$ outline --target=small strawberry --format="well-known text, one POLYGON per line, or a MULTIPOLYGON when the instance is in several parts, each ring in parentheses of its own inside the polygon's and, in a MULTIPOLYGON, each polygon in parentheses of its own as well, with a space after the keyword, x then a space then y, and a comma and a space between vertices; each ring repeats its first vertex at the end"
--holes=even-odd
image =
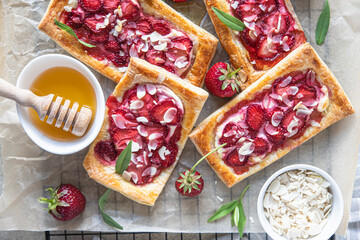
POLYGON ((261 106, 262 105, 258 105, 252 104, 254 105, 250 105, 247 109, 246 118, 246 122, 250 128, 250 129, 255 131, 259 130, 265 121, 265 112, 261 106))
POLYGON ((240 91, 240 83, 237 74, 242 68, 236 69, 238 70, 233 71, 229 64, 222 62, 218 62, 211 67, 207 73, 205 78, 205 82, 206 86, 211 93, 216 96, 221 97, 232 97, 235 93, 240 91))
POLYGON ((74 186, 70 184, 63 184, 54 190, 51 188, 45 189, 50 193, 51 197, 50 199, 44 198, 40 198, 37 200, 41 203, 48 203, 48 209, 46 209, 56 220, 63 221, 67 221, 72 219, 82 213, 84 209, 86 204, 86 200, 84 196, 79 189, 74 186))
POLYGON ((204 186, 204 182, 202 178, 202 175, 195 169, 197 165, 201 163, 202 161, 203 160, 214 152, 223 147, 227 144, 226 143, 221 145, 214 149, 204 156, 198 161, 195 164, 190 170, 187 170, 180 174, 180 177, 176 180, 175 185, 176 190, 183 196, 194 197, 198 195, 202 192, 204 186))

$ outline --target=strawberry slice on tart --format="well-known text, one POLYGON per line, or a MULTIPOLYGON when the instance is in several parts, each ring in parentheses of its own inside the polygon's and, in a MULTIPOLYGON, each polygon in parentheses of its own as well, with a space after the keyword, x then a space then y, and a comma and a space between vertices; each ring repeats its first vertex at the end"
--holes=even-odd
POLYGON ((164 69, 138 58, 131 58, 129 68, 124 76, 108 99, 106 105, 106 114, 101 132, 92 144, 84 162, 84 166, 90 177, 110 188, 115 190, 134 200, 147 205, 153 205, 165 184, 176 164, 189 134, 208 95, 204 90, 182 80, 174 74, 170 74, 164 69), (118 159, 129 144, 131 140, 131 151, 128 165, 125 171, 120 175, 116 169, 118 159))

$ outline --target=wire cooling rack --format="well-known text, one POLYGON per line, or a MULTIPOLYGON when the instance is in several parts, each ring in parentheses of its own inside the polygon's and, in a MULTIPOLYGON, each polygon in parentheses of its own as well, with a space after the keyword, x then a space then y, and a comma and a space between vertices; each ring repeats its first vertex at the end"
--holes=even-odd
MULTIPOLYGON (((105 240, 157 240, 234 240, 239 239, 239 235, 231 233, 227 234, 220 234, 214 233, 210 234, 178 233, 134 233, 112 232, 100 232, 68 231, 58 231, 54 232, 50 231, 45 231, 45 240, 85 240, 89 239, 96 240, 94 239, 105 240)), ((267 234, 257 234, 245 233, 242 239, 245 240, 272 240, 267 234)), ((335 236, 331 236, 330 240, 335 240, 335 236)))

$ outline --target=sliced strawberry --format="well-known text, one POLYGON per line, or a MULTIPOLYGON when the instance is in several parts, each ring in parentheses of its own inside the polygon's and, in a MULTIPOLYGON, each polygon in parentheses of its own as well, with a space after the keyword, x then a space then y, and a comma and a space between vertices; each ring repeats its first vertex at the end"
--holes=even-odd
POLYGON ((269 44, 266 38, 262 38, 260 41, 260 44, 257 53, 258 57, 263 59, 266 60, 270 60, 277 56, 278 53, 277 48, 277 44, 271 43, 269 44))
POLYGON ((255 30, 254 30, 247 28, 243 31, 241 35, 245 42, 247 44, 253 47, 256 47, 259 39, 260 38, 260 34, 262 34, 262 32, 258 26, 255 26, 255 30))
POLYGON ((73 12, 68 13, 66 17, 65 24, 71 27, 72 28, 79 28, 81 27, 83 23, 82 22, 83 18, 81 14, 80 13, 76 11, 71 11, 73 12))
POLYGON ((301 131, 305 124, 303 119, 297 116, 295 111, 289 111, 284 118, 282 122, 282 126, 287 132, 291 133, 292 132, 288 130, 292 130, 298 133, 301 131), (293 123, 294 124, 296 123, 297 125, 293 125, 293 127, 289 126, 289 125, 293 123))
POLYGON ((241 130, 239 126, 234 122, 230 122, 225 125, 221 138, 219 140, 221 144, 227 143, 227 146, 231 146, 237 143, 237 142, 240 138, 242 135, 240 134, 241 130))
POLYGON ((114 128, 116 129, 112 129, 112 134, 111 134, 113 142, 114 142, 115 146, 116 149, 118 153, 122 153, 120 152, 125 149, 129 141, 132 140, 137 143, 141 148, 143 146, 141 137, 136 129, 122 129, 114 128))
POLYGON ((255 104, 251 105, 247 108, 246 118, 246 122, 248 125, 250 129, 255 131, 259 130, 265 121, 265 113, 261 105, 253 105, 255 104))
POLYGON ((287 15, 282 14, 278 12, 276 12, 272 14, 265 20, 271 30, 271 28, 275 28, 275 32, 280 34, 284 33, 289 29, 289 25, 290 23, 287 15), (279 22, 280 19, 280 24, 279 22))
POLYGON ((104 141, 100 141, 96 144, 94 149, 95 155, 98 159, 102 163, 106 165, 111 165, 115 164, 115 162, 118 156, 118 154, 115 148, 115 146, 113 142, 109 140, 102 140, 104 141))
POLYGON ((98 0, 81 0, 80 3, 81 6, 85 11, 90 12, 95 12, 99 10, 102 6, 102 1, 98 0))
POLYGON ((267 119, 272 125, 276 127, 279 126, 285 115, 283 111, 278 107, 277 107, 271 111, 268 111, 267 114, 267 119))
POLYGON ((153 121, 158 122, 163 124, 174 125, 180 122, 180 111, 173 101, 171 100, 166 100, 159 103, 150 109, 150 114, 149 112, 150 117, 153 121), (168 117, 167 119, 165 118, 168 117))
POLYGON ((107 41, 109 37, 109 33, 108 29, 103 29, 102 31, 98 32, 92 32, 90 35, 90 40, 95 43, 105 43, 107 41))
POLYGON ((280 145, 285 141, 285 137, 284 134, 285 134, 284 130, 280 127, 275 127, 270 124, 267 124, 264 129, 266 131, 264 131, 268 139, 275 145, 280 145))
POLYGON ((140 20, 137 24, 137 28, 141 31, 145 33, 150 33, 152 28, 151 23, 148 19, 144 19, 140 20))
POLYGON ((193 47, 193 43, 192 42, 189 38, 185 37, 180 37, 172 40, 172 45, 179 49, 187 51, 189 54, 193 47))
POLYGON ((106 105, 109 109, 109 114, 115 113, 113 112, 120 108, 121 104, 117 99, 117 98, 113 96, 109 96, 109 98, 107 100, 106 105))
POLYGON ((147 147, 148 146, 149 151, 153 150, 158 149, 162 146, 168 133, 168 128, 159 124, 154 124, 151 126, 144 126, 145 132, 147 133, 147 137, 145 137, 145 141, 147 147))
POLYGON ((113 40, 108 41, 105 45, 105 49, 112 52, 118 53, 120 51, 120 47, 117 41, 113 40))
POLYGON ((256 155, 260 155, 264 154, 269 150, 269 146, 266 140, 262 138, 257 137, 256 139, 255 137, 253 144, 255 145, 255 149, 254 152, 256 155))
POLYGON ((103 7, 107 12, 112 13, 113 13, 115 9, 117 9, 120 4, 120 0, 105 0, 103 4, 104 4, 103 7))
POLYGON ((171 29, 168 26, 166 22, 167 21, 162 20, 158 20, 160 21, 157 21, 152 24, 154 31, 155 31, 162 35, 166 35, 170 33, 171 29))
POLYGON ((247 162, 248 156, 239 156, 238 150, 237 149, 233 149, 226 157, 226 160, 225 160, 228 165, 233 166, 243 166, 247 162))
POLYGON ((97 28, 98 23, 100 25, 102 25, 104 23, 105 15, 100 15, 97 14, 93 15, 88 16, 90 17, 85 18, 84 23, 91 31, 97 33, 103 31, 103 28, 97 28))
POLYGON ((152 49, 147 52, 145 57, 146 61, 147 61, 152 64, 159 66, 161 66, 165 63, 166 57, 165 53, 163 51, 159 51, 152 49))
POLYGON ((175 162, 178 151, 178 148, 176 144, 167 144, 166 146, 162 146, 162 148, 158 149, 156 153, 154 154, 155 158, 159 158, 161 166, 166 168, 170 166, 175 162))
POLYGON ((295 45, 295 36, 293 35, 288 34, 284 36, 282 40, 283 41, 282 45, 278 46, 281 47, 281 50, 286 52, 291 50, 290 49, 295 45))
POLYGON ((299 86, 299 91, 297 92, 296 97, 299 101, 305 102, 309 100, 315 99, 316 97, 316 90, 314 88, 305 86, 304 85, 300 87, 299 86))
POLYGON ((139 17, 139 7, 136 5, 130 0, 125 0, 121 1, 122 17, 123 18, 129 20, 133 20, 139 17))
POLYGON ((241 3, 243 4, 239 4, 239 6, 235 11, 236 15, 243 21, 249 22, 253 22, 257 20, 262 11, 257 3, 241 3))
POLYGON ((115 127, 123 129, 128 128, 126 129, 132 128, 134 129, 135 128, 139 125, 138 124, 135 118, 132 113, 131 113, 127 110, 120 109, 115 112, 116 113, 109 114, 109 116, 111 128, 113 128, 115 127))

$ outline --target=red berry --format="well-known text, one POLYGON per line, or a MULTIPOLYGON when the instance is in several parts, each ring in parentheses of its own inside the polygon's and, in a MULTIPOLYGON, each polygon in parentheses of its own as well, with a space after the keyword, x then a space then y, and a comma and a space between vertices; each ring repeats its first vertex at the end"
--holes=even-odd
POLYGON ((160 165, 165 168, 169 167, 176 161, 176 157, 178 152, 178 148, 176 144, 167 144, 158 149, 154 156, 158 159, 160 160, 160 165))
POLYGON ((300 88, 299 86, 299 91, 297 92, 296 97, 299 101, 305 102, 309 100, 315 99, 316 97, 316 90, 314 88, 305 86, 301 86, 300 88))
POLYGON ((139 7, 136 5, 130 0, 123 0, 122 2, 121 0, 122 18, 129 20, 133 20, 137 18, 138 18, 139 14, 139 7))
POLYGON ((261 155, 265 153, 269 150, 269 147, 267 141, 265 139, 257 137, 258 138, 255 138, 253 143, 255 146, 255 148, 254 153, 258 155, 261 155))
POLYGON ((143 146, 141 137, 136 129, 121 129, 115 128, 111 134, 112 140, 118 153, 120 154, 122 150, 124 150, 127 146, 130 140, 137 143, 141 147, 143 146))
POLYGON ((149 115, 152 120, 156 122, 163 123, 165 123, 169 125, 174 125, 180 122, 180 111, 173 101, 171 100, 166 100, 161 102, 160 102, 156 105, 150 109, 149 115))
POLYGON ((194 170, 195 172, 188 170, 182 173, 175 183, 175 187, 176 189, 181 195, 189 197, 194 197, 198 195, 202 192, 204 186, 204 182, 199 172, 194 170))
POLYGON ((101 7, 102 6, 102 2, 99 0, 81 0, 80 3, 80 4, 84 10, 86 10, 88 12, 94 12, 98 11, 101 7))
POLYGON ((165 53, 163 51, 159 51, 152 49, 147 52, 145 57, 146 61, 147 61, 152 64, 159 66, 163 65, 165 63, 166 57, 165 53))
POLYGON ((220 143, 222 144, 227 143, 227 147, 234 145, 240 138, 241 137, 239 133, 240 129, 240 128, 237 124, 233 122, 230 122, 225 125, 222 135, 220 139, 220 143))
POLYGON ((108 29, 103 29, 102 31, 98 32, 92 32, 90 35, 90 40, 95 43, 105 43, 107 41, 109 37, 109 33, 108 29))
POLYGON ((104 29, 102 28, 97 28, 97 25, 100 24, 100 25, 103 24, 104 20, 106 16, 104 15, 98 16, 97 13, 95 17, 95 15, 91 15, 88 17, 84 19, 84 24, 93 32, 97 33, 102 31, 104 29))
POLYGON ((116 163, 115 162, 118 156, 118 154, 112 141, 108 140, 102 140, 104 141, 100 141, 96 144, 94 149, 95 155, 101 163, 103 163, 107 165, 111 165, 116 163))
POLYGON ((137 28, 141 31, 145 33, 150 33, 151 31, 152 25, 151 27, 151 22, 147 19, 144 19, 140 20, 137 24, 137 28))
POLYGON ((105 45, 105 49, 112 52, 118 53, 120 51, 120 47, 117 41, 113 40, 108 41, 105 45))
POLYGON ((253 105, 248 106, 246 116, 246 122, 248 125, 250 129, 255 131, 259 130, 265 121, 265 113, 261 105, 257 105, 253 104, 253 105))
POLYGON ((112 13, 113 13, 115 9, 117 9, 120 4, 120 0, 105 0, 103 4, 105 5, 103 7, 107 12, 112 13))
POLYGON ((49 208, 47 209, 52 216, 57 220, 62 221, 67 221, 72 219, 82 213, 84 209, 86 204, 86 200, 84 196, 79 189, 74 186, 70 184, 62 184, 55 190, 50 188, 46 190, 52 195, 50 199, 43 198, 39 198, 39 202, 49 204, 49 208))
POLYGON ((284 130, 280 127, 275 127, 270 124, 267 124, 264 129, 266 131, 264 131, 268 139, 275 145, 280 145, 285 141, 284 130))
POLYGON ((228 79, 228 71, 227 71, 229 67, 227 63, 222 62, 218 62, 211 67, 207 73, 205 78, 205 82, 206 86, 211 93, 216 96, 221 97, 232 97, 237 91, 236 89, 238 88, 237 84, 234 79, 228 79), (225 89, 223 91, 223 85, 229 83, 225 89), (220 78, 224 78, 226 79, 220 80, 220 78))
POLYGON ((244 155, 239 156, 238 149, 234 149, 227 155, 225 160, 228 165, 233 166, 243 166, 247 162, 248 156, 242 156, 244 155))
POLYGON ((160 21, 157 21, 152 24, 154 31, 155 31, 162 35, 166 35, 170 33, 170 31, 171 31, 166 22, 167 21, 162 20, 158 20, 160 21))

